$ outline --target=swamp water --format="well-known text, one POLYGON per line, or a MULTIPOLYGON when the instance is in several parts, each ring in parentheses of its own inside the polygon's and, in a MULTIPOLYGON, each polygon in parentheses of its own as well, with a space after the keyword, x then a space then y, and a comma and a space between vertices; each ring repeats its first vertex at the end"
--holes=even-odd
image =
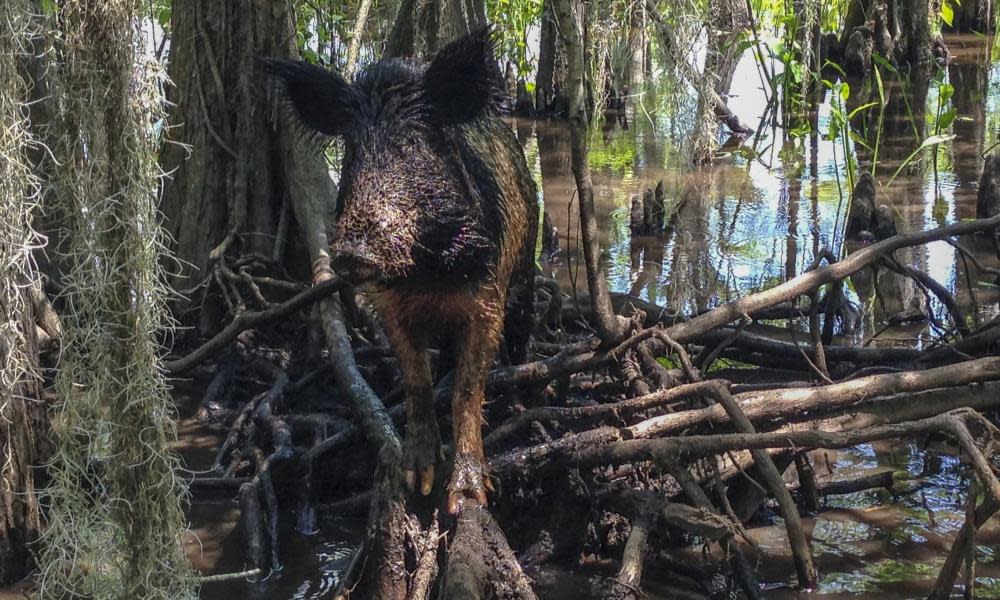
MULTIPOLYGON (((676 141, 689 123, 662 115, 696 113, 693 104, 662 110, 669 99, 662 88, 645 95, 629 112, 629 129, 603 127, 593 135, 590 158, 608 279, 613 291, 628 292, 688 314, 707 310, 727 300, 774 285, 809 268, 821 248, 841 255, 849 189, 842 141, 825 139, 832 123, 866 100, 851 97, 845 105, 829 92, 819 110, 817 134, 793 138, 761 121, 768 105, 752 58, 747 54, 737 67, 729 104, 742 121, 760 132, 711 166, 693 169, 676 141), (631 197, 664 181, 668 206, 680 206, 671 234, 631 241, 628 226, 631 197)), ((945 448, 899 443, 863 445, 850 450, 815 454, 817 475, 843 478, 879 467, 897 472, 896 495, 880 490, 828 497, 819 515, 804 519, 821 576, 820 588, 810 593, 794 591, 794 575, 780 519, 750 529, 757 566, 767 598, 904 599, 925 597, 964 518, 968 490, 965 466, 945 448)), ((921 230, 973 217, 983 154, 996 141, 1000 116, 1000 74, 983 37, 963 36, 946 38, 954 61, 927 84, 886 84, 887 103, 880 135, 872 129, 880 113, 878 106, 858 112, 868 123, 855 124, 857 135, 873 149, 853 144, 867 169, 877 147, 877 203, 891 206, 900 232, 921 230), (938 132, 939 115, 954 107, 959 115, 949 128, 954 137, 922 151, 886 185, 922 141, 938 132)), ((362 534, 363 520, 320 513, 317 532, 309 537, 296 534, 290 518, 282 523, 281 574, 261 584, 232 581, 204 585, 202 599, 264 598, 278 600, 329 599, 362 534)), ((567 291, 586 287, 582 264, 577 264, 579 227, 569 164, 569 134, 560 123, 521 122, 515 123, 549 213, 560 234, 562 260, 545 268, 567 291)), ((941 332, 943 308, 935 299, 929 306, 939 321, 883 330, 884 320, 915 309, 927 311, 927 299, 911 284, 878 280, 879 299, 872 301, 872 280, 854 278, 847 293, 861 308, 861 323, 844 341, 925 346, 941 332)), ((927 273, 950 290, 975 319, 985 321, 997 316, 997 288, 980 280, 955 248, 942 242, 897 252, 899 261, 927 273)), ((243 554, 236 501, 196 502, 190 511, 194 536, 188 548, 196 566, 205 573, 241 571, 243 554)), ((548 566, 531 571, 540 598, 588 598, 597 579, 615 575, 616 563, 571 568, 548 566)), ((980 598, 1000 598, 1000 526, 992 522, 978 537, 977 593, 980 598)), ((181 447, 195 470, 219 441, 189 419, 181 424, 181 447)), ((670 598, 670 574, 651 560, 642 584, 651 599, 670 598)), ((701 556, 674 556, 681 563, 710 565, 701 556)), ((989 252, 978 251, 981 261, 996 264, 989 252)))

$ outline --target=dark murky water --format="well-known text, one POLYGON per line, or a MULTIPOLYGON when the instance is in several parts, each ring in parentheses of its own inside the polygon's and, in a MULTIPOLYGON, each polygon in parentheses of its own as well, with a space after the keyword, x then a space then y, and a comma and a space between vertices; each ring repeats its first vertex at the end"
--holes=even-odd
MULTIPOLYGON (((686 119, 665 117, 666 91, 648 94, 631 116, 630 128, 594 133, 591 161, 610 287, 689 313, 708 309, 728 299, 771 286, 807 269, 820 249, 844 252, 843 225, 849 191, 841 142, 823 139, 838 109, 828 99, 819 112, 819 136, 786 139, 781 130, 758 127, 766 102, 752 59, 748 55, 737 68, 730 105, 742 121, 765 131, 745 144, 755 152, 733 153, 707 168, 691 169, 679 144, 686 119), (673 233, 666 238, 629 242, 628 215, 631 196, 663 180, 670 204, 683 201, 673 233)), ((751 529, 762 579, 770 585, 769 598, 909 599, 925 597, 965 513, 965 468, 954 456, 935 448, 875 444, 833 453, 816 462, 819 476, 829 463, 839 478, 879 466, 906 474, 897 497, 881 490, 830 498, 820 514, 807 522, 823 581, 811 595, 789 589, 794 579, 781 522, 751 529)), ((950 102, 961 115, 951 127, 955 138, 926 151, 888 186, 889 177, 935 127, 940 84, 931 80, 923 104, 920 86, 891 89, 897 109, 904 94, 917 110, 887 112, 876 170, 880 202, 892 206, 900 231, 915 231, 973 217, 983 151, 997 141, 998 121, 997 67, 986 56, 986 39, 969 36, 947 40, 956 62, 946 68, 943 80, 956 86, 950 102)), ((360 535, 360 523, 322 514, 316 535, 296 535, 291 524, 283 528, 283 572, 262 585, 235 582, 204 586, 205 599, 262 598, 306 600, 328 598, 360 535)), ((569 165, 568 135, 556 123, 517 123, 549 214, 562 235, 563 265, 547 267, 570 290, 577 262, 566 260, 566 250, 575 251, 578 228, 569 165)), ((196 541, 189 546, 197 567, 207 573, 241 571, 242 553, 235 501, 198 502, 191 511, 196 541)), ((899 253, 901 261, 926 272, 948 287, 965 307, 980 303, 975 317, 984 320, 997 316, 997 289, 977 280, 952 246, 940 242, 899 253)), ((926 304, 920 291, 887 277, 878 281, 881 300, 871 301, 873 281, 854 278, 849 295, 864 309, 864 325, 848 338, 868 339, 889 316, 926 304)), ((569 571, 551 568, 534 574, 542 598, 588 597, 593 580, 614 574, 614 565, 569 571)), ((982 529, 976 574, 979 598, 1000 598, 1000 529, 994 524, 982 529)), ((874 343, 922 344, 925 337, 939 332, 932 323, 884 332, 874 343)), ((666 598, 656 567, 651 567, 643 584, 651 598, 666 598)), ((211 445, 193 425, 182 433, 188 444, 211 445)), ((586 281, 580 264, 577 285, 583 290, 586 281)), ((942 307, 933 301, 933 311, 940 316, 942 307)), ((693 114, 692 106, 673 114, 693 114)))

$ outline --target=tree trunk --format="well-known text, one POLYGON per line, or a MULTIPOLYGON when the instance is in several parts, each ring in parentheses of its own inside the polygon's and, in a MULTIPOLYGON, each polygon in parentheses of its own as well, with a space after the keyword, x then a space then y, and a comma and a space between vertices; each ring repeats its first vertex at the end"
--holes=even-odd
POLYGON ((608 285, 600 266, 600 254, 593 189, 587 158, 588 150, 589 121, 586 90, 586 67, 579 8, 574 0, 559 0, 555 6, 555 12, 558 19, 560 33, 566 48, 567 62, 567 89, 569 100, 569 111, 572 164, 579 200, 581 226, 588 283, 593 305, 594 326, 605 346, 615 344, 623 338, 624 330, 621 320, 614 312, 611 304, 608 285))
POLYGON ((910 63, 913 68, 929 69, 929 64, 932 58, 931 49, 932 41, 930 23, 930 0, 895 0, 899 4, 897 8, 900 19, 900 29, 905 42, 902 46, 902 58, 910 63))
POLYGON ((964 0, 960 3, 952 2, 954 13, 951 25, 942 22, 942 31, 949 33, 992 33, 995 29, 996 8, 994 0, 964 0))
MULTIPOLYGON (((254 74, 256 57, 296 55, 295 14, 290 2, 259 0, 175 0, 172 13, 173 32, 169 74, 174 86, 168 94, 172 107, 168 121, 173 125, 161 155, 162 168, 172 175, 165 186, 161 206, 179 260, 173 284, 178 289, 191 288, 213 273, 213 268, 229 254, 258 254, 272 259, 305 278, 300 267, 308 261, 287 256, 286 248, 294 248, 282 227, 282 212, 288 210, 282 174, 285 158, 270 125, 262 80, 254 74)), ((216 329, 222 317, 219 302, 207 302, 201 307, 202 332, 216 329)))
POLYGON ((431 56, 442 46, 452 40, 487 24, 485 4, 482 0, 402 0, 385 51, 385 57, 401 57, 418 58, 431 56))
POLYGON ((646 58, 645 4, 641 2, 636 2, 630 8, 627 43, 628 54, 619 87, 627 86, 631 93, 635 93, 644 84, 644 65, 646 58))
MULTIPOLYGON (((955 172, 963 186, 978 184, 982 171, 982 157, 986 135, 987 113, 987 100, 990 87, 989 77, 991 65, 986 54, 988 46, 987 41, 976 41, 976 51, 972 62, 955 62, 947 66, 949 81, 954 87, 952 102, 961 117, 953 122, 952 126, 956 139, 953 145, 956 158, 954 165, 955 172)), ((964 204, 958 202, 959 218, 971 218, 975 216, 973 211, 963 215, 964 204)))
POLYGON ((566 53, 565 46, 559 35, 556 16, 553 5, 554 0, 545 0, 542 18, 538 68, 536 78, 536 111, 556 115, 565 115, 569 104, 566 95, 566 53))

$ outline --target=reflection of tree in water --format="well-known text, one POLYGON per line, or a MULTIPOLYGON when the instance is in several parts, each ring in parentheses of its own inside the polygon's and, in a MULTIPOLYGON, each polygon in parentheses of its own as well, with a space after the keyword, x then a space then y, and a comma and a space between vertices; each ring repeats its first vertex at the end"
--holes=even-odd
MULTIPOLYGON (((692 173, 687 166, 673 167, 675 139, 657 132, 635 105, 629 107, 634 120, 627 132, 616 126, 606 141, 596 133, 591 158, 606 267, 614 288, 687 313, 703 311, 719 302, 800 274, 823 249, 840 250, 843 220, 831 238, 832 227, 821 190, 837 183, 820 177, 821 144, 817 112, 808 113, 813 135, 786 148, 788 157, 773 192, 756 187, 747 165, 727 159, 692 173), (625 239, 623 225, 629 199, 662 179, 666 183, 668 215, 679 204, 676 229, 660 237, 625 239), (772 209, 763 208, 759 200, 767 193, 778 194, 772 209)), ((861 170, 875 170, 878 192, 874 203, 889 206, 901 233, 925 228, 931 200, 924 189, 932 179, 932 154, 924 150, 887 186, 892 175, 935 128, 928 116, 936 113, 936 102, 928 99, 934 83, 931 72, 916 70, 900 78, 883 69, 885 107, 874 105, 857 111, 851 120, 852 134, 865 142, 852 144, 861 170)), ((568 160, 568 138, 540 121, 536 127, 543 191, 550 215, 571 255, 578 251, 578 232, 568 160)), ((853 276, 853 287, 863 305, 871 306, 869 334, 887 321, 905 314, 917 319, 928 310, 927 294, 909 278, 876 266, 853 276)), ((976 179, 984 125, 956 120, 955 170, 960 186, 955 201, 965 212, 943 216, 950 222, 968 215, 968 196, 976 179)), ((984 115, 986 76, 982 65, 960 63, 947 68, 956 85, 954 103, 961 115, 984 115)), ((920 247, 895 252, 896 259, 903 265, 926 273, 931 266, 940 280, 941 261, 927 249, 920 247)), ((874 84, 855 80, 845 112, 851 112, 880 98, 874 84)), ((966 269, 957 253, 951 252, 959 267, 940 282, 949 287, 955 274, 962 289, 977 275, 965 276, 966 269)), ((559 270, 558 278, 568 285, 575 261, 559 270)), ((856 240, 846 240, 847 253, 857 250, 856 240)), ((843 167, 840 142, 836 142, 839 169, 843 167)), ((845 197, 850 194, 846 178, 840 175, 845 197)))
POLYGON ((948 81, 955 88, 951 101, 959 116, 953 123, 952 130, 956 137, 952 144, 954 156, 954 171, 961 185, 956 192, 956 203, 959 209, 958 218, 973 218, 976 214, 971 210, 975 205, 975 187, 983 170, 981 157, 984 144, 986 124, 986 104, 989 86, 989 72, 990 64, 987 59, 985 42, 973 45, 973 50, 948 66, 948 81), (967 201, 958 203, 960 193, 967 201))
MULTIPOLYGON (((957 60, 948 66, 948 80, 955 90, 951 100, 958 115, 951 127, 955 137, 952 143, 954 173, 958 180, 958 186, 954 191, 955 220, 974 219, 978 184, 983 170, 982 154, 985 146, 990 65, 985 40, 976 39, 957 60)), ((983 300, 988 291, 975 292, 979 275, 978 270, 956 252, 956 286, 966 290, 965 297, 958 300, 967 300, 973 303, 983 300)), ((995 255, 994 245, 981 235, 979 240, 962 240, 963 247, 975 253, 978 260, 986 264, 992 263, 995 255)))
MULTIPOLYGON (((577 206, 576 190, 570 169, 570 147, 568 131, 558 124, 552 125, 539 121, 535 128, 541 178, 538 186, 544 200, 545 210, 559 234, 560 247, 565 250, 563 256, 570 258, 561 268, 560 278, 568 283, 571 273, 575 273, 578 266, 577 261, 582 258, 579 236, 579 222, 577 206)), ((611 222, 611 213, 614 207, 607 197, 609 191, 608 186, 599 183, 607 179, 607 174, 594 170, 595 187, 594 191, 598 223, 603 225, 597 229, 601 249, 608 250, 610 227, 603 226, 611 222)), ((585 280, 580 280, 578 284, 585 286, 585 280)))
POLYGON ((687 176, 680 191, 680 207, 676 218, 678 223, 671 250, 668 276, 663 291, 667 306, 673 311, 682 311, 686 313, 700 312, 708 308, 710 300, 715 294, 716 284, 720 279, 711 251, 713 237, 710 232, 710 222, 709 211, 720 201, 718 175, 721 169, 707 168, 695 171, 687 176))
MULTIPOLYGON (((851 84, 852 93, 847 103, 848 113, 857 111, 850 123, 853 133, 866 142, 854 144, 859 170, 872 170, 873 161, 876 186, 875 206, 886 205, 893 215, 900 233, 923 228, 925 203, 923 185, 928 162, 921 157, 903 168, 899 175, 889 183, 892 176, 925 139, 927 100, 931 76, 929 69, 911 70, 909 77, 898 77, 887 71, 882 72, 885 106, 880 108, 878 91, 874 82, 856 81, 851 84), (857 110, 869 103, 875 105, 857 110)), ((872 266, 855 274, 850 278, 863 305, 873 307, 868 317, 873 329, 877 329, 880 323, 907 315, 915 316, 926 312, 926 300, 922 291, 911 279, 878 266, 872 266)), ((897 251, 894 256, 901 264, 923 271, 927 270, 927 249, 920 246, 897 251)), ((858 239, 845 239, 845 247, 848 255, 862 247, 858 239)))

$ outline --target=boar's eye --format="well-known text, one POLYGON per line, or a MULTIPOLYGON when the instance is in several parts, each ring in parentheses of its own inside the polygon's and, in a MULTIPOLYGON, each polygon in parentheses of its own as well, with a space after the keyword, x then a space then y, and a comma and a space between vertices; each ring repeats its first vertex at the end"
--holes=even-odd
POLYGON ((457 124, 471 120, 497 105, 500 97, 501 76, 495 57, 491 29, 487 26, 451 42, 439 51, 425 72, 423 84, 425 93, 430 104, 432 119, 443 124, 457 124))
POLYGON ((283 98, 291 106, 301 122, 308 129, 329 136, 335 136, 343 134, 350 122, 358 104, 357 93, 341 75, 302 61, 271 59, 262 59, 260 63, 264 71, 276 78, 281 89, 283 98))

